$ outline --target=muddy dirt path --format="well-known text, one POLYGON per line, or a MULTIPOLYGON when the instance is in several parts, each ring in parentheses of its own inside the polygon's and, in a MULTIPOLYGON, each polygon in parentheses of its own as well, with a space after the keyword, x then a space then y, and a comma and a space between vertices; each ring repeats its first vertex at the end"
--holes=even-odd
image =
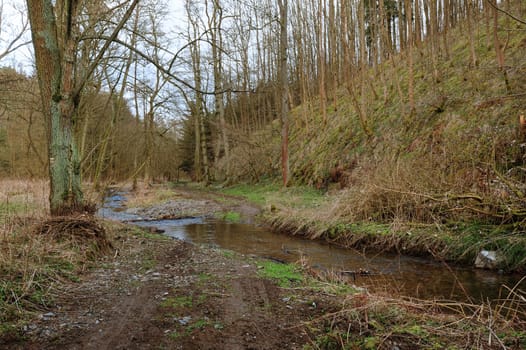
POLYGON ((86 273, 78 283, 59 284, 53 292, 56 296, 53 306, 39 314, 37 318, 24 327, 25 341, 0 345, 0 349, 299 349, 311 341, 304 323, 335 309, 329 297, 306 290, 292 290, 279 287, 276 282, 258 276, 259 261, 254 257, 241 256, 230 252, 198 247, 191 244, 160 236, 146 235, 133 228, 119 224, 114 230, 115 254, 105 259, 94 269, 86 273))

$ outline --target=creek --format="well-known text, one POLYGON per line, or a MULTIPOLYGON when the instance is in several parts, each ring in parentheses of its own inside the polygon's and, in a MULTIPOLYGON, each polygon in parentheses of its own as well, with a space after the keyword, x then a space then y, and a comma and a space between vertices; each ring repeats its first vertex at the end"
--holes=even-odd
POLYGON ((274 233, 262 227, 248 223, 235 223, 204 217, 197 217, 178 219, 168 219, 155 221, 145 220, 136 214, 130 213, 124 210, 125 192, 114 192, 108 196, 98 212, 99 217, 131 223, 138 226, 156 229, 168 236, 196 244, 229 250, 246 255, 253 255, 278 261, 295 262, 303 256, 311 266, 320 270, 331 271, 347 279, 356 286, 364 287, 373 292, 385 292, 391 295, 399 295, 427 299, 477 302, 494 301, 508 296, 508 290, 502 286, 513 288, 523 276, 516 274, 505 274, 472 268, 452 267, 426 259, 390 254, 365 254, 355 250, 342 248, 320 241, 306 240, 296 236, 274 233))

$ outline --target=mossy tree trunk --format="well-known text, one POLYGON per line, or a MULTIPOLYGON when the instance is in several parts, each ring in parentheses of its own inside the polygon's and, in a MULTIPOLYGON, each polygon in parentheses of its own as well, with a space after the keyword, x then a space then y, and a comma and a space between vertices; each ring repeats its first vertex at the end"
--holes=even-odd
POLYGON ((50 0, 27 0, 29 18, 31 23, 33 41, 40 89, 43 107, 48 126, 48 138, 50 189, 50 207, 52 215, 66 214, 80 208, 83 201, 80 179, 80 166, 78 154, 73 132, 74 119, 78 104, 78 98, 73 93, 74 85, 73 74, 76 54, 75 25, 74 21, 78 3, 74 1, 60 1, 54 6, 50 0))
POLYGON ((84 205, 81 184, 81 170, 79 156, 74 134, 74 126, 79 104, 80 94, 87 80, 91 75, 100 59, 124 24, 136 5, 138 0, 134 0, 119 24, 115 28, 110 38, 103 46, 84 75, 77 80, 75 76, 77 69, 77 54, 79 31, 77 16, 81 2, 77 0, 27 0, 28 15, 30 23, 34 49, 37 74, 41 95, 43 111, 48 129, 49 172, 50 180, 50 210, 52 215, 63 215, 78 212, 84 209, 84 205))

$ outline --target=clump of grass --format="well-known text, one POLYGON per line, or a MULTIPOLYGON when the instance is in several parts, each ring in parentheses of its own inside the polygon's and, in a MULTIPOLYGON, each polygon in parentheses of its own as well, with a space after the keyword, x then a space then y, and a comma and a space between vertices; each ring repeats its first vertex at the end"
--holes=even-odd
POLYGON ((227 222, 238 223, 241 221, 241 214, 237 212, 233 212, 229 211, 230 212, 220 213, 219 213, 216 215, 219 219, 227 221, 227 222))
POLYGON ((9 336, 34 312, 44 309, 53 303, 52 286, 57 283, 78 281, 79 275, 92 263, 93 259, 111 250, 111 244, 106 236, 104 228, 91 219, 76 218, 44 219, 47 208, 47 184, 43 181, 19 181, 7 180, 0 182, 2 198, 0 202, 4 208, 8 206, 16 209, 5 213, 0 222, 0 325, 0 337, 9 336), (22 203, 14 208, 12 203, 22 203))
POLYGON ((390 349, 394 348, 443 349, 449 348, 468 349, 476 348, 481 349, 522 349, 526 344, 526 334, 524 292, 513 288, 505 303, 477 305, 434 301, 403 300, 364 293, 350 294, 346 297, 341 310, 323 316, 307 324, 310 331, 316 334, 309 349, 357 348, 364 349, 390 349))
POLYGON ((45 235, 34 234, 34 231, 21 227, 13 227, 9 232, 3 231, 0 240, 1 245, 0 252, 0 323, 15 325, 22 321, 33 312, 49 306, 53 301, 53 296, 50 289, 54 284, 68 281, 73 282, 78 282, 78 275, 90 265, 93 258, 98 255, 98 248, 89 244, 80 243, 73 240, 66 239, 58 241, 45 235))

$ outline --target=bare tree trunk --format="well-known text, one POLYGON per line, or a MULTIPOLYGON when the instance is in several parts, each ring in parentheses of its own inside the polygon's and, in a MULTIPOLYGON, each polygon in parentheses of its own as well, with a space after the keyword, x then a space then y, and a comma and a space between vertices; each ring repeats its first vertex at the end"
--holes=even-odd
POLYGON ((230 156, 229 143, 227 133, 227 127, 225 117, 223 86, 224 76, 223 77, 222 56, 223 46, 221 28, 222 28, 223 10, 219 0, 213 0, 213 11, 212 18, 208 20, 211 34, 214 87, 215 94, 214 96, 216 120, 219 119, 221 137, 220 138, 223 148, 226 167, 225 172, 227 182, 229 181, 230 173, 230 156))
POLYGON ((474 35, 473 22, 478 15, 479 11, 474 8, 473 0, 468 0, 467 9, 467 14, 466 18, 469 38, 470 56, 471 67, 478 67, 478 62, 475 50, 475 39, 474 35))
POLYGON ((414 114, 415 110, 414 87, 414 80, 413 57, 413 32, 412 15, 411 0, 404 0, 404 4, 406 16, 407 38, 407 51, 408 73, 408 94, 410 111, 409 114, 409 119, 411 119, 414 114))
POLYGON ((287 28, 288 24, 288 0, 278 0, 279 12, 280 36, 279 58, 280 66, 279 70, 280 82, 281 110, 281 141, 282 145, 281 150, 282 174, 283 186, 287 186, 289 182, 289 153, 288 144, 289 130, 288 107, 288 76, 287 61, 288 39, 288 32, 287 28))
POLYGON ((319 6, 318 13, 317 27, 318 33, 317 37, 318 43, 318 63, 319 75, 318 82, 319 86, 320 106, 320 111, 322 115, 323 124, 327 124, 327 109, 326 104, 327 100, 326 87, 326 63, 325 32, 325 28, 324 21, 325 23, 324 12, 324 1, 319 0, 318 5, 319 6))

